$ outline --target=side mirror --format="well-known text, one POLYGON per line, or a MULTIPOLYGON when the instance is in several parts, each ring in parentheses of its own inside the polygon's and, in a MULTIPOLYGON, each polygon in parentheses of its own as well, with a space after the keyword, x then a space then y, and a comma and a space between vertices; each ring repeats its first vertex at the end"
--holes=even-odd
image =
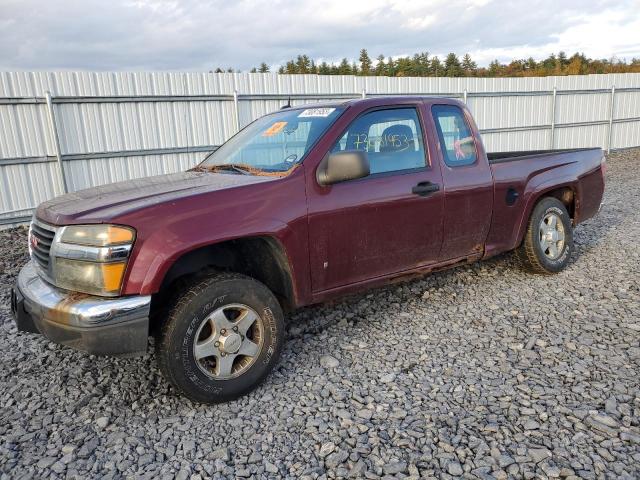
POLYGON ((319 184, 324 186, 344 181, 367 177, 370 173, 370 167, 367 152, 355 150, 340 152, 330 153, 323 159, 317 170, 317 180, 319 184))

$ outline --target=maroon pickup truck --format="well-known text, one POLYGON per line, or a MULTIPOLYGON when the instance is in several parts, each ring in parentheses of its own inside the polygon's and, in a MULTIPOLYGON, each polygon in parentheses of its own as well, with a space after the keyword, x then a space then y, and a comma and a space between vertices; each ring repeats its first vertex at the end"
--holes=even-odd
POLYGON ((132 180, 75 192, 39 205, 28 234, 31 260, 21 271, 11 301, 18 329, 42 334, 53 341, 96 354, 129 355, 146 353, 149 336, 154 336, 159 369, 176 389, 195 401, 211 403, 232 399, 253 389, 276 364, 285 339, 284 312, 389 282, 478 260, 515 249, 527 269, 547 275, 564 269, 573 250, 572 227, 598 213, 604 189, 604 157, 601 148, 486 154, 474 120, 462 102, 441 98, 397 97, 355 100, 287 108, 257 119, 188 172, 132 180))

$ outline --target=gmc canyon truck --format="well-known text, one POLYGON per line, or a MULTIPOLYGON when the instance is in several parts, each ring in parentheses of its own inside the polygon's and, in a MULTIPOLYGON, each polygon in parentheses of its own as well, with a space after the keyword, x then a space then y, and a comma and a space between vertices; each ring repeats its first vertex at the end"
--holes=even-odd
POLYGON ((604 189, 604 155, 600 148, 487 154, 471 114, 462 102, 444 98, 394 97, 335 102, 285 108, 256 120, 187 172, 126 181, 70 193, 39 205, 28 233, 31 261, 22 268, 12 295, 12 309, 19 330, 40 333, 52 341, 99 355, 136 355, 147 351, 148 337, 155 336, 155 349, 160 371, 177 390, 196 402, 213 403, 233 399, 255 388, 276 364, 285 340, 284 312, 370 287, 491 257, 515 249, 528 270, 546 275, 565 269, 573 249, 572 227, 598 213, 604 189))

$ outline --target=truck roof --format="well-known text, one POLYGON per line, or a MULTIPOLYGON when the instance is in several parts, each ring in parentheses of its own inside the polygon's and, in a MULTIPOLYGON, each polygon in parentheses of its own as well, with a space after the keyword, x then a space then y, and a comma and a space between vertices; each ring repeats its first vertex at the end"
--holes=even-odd
POLYGON ((302 105, 297 105, 286 108, 297 109, 344 106, 350 106, 358 104, 362 104, 366 106, 375 106, 386 103, 391 100, 400 104, 412 101, 432 101, 436 100, 445 103, 461 103, 456 99, 447 97, 437 96, 398 95, 377 95, 364 98, 351 98, 347 99, 331 100, 309 103, 302 105))

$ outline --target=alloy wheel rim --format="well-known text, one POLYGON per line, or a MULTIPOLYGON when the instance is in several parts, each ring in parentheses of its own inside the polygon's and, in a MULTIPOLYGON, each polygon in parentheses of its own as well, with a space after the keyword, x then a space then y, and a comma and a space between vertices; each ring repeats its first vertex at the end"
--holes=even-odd
POLYGON ((564 225, 558 214, 554 212, 549 212, 542 218, 539 228, 539 244, 545 256, 552 260, 558 259, 563 253, 565 245, 565 238, 566 238, 564 225))
POLYGON ((242 304, 228 304, 217 309, 208 315, 201 323, 194 338, 193 347, 193 353, 195 361, 202 372, 209 377, 216 380, 225 380, 238 377, 246 372, 255 362, 261 352, 264 340, 264 328, 261 317, 249 306, 242 304))

